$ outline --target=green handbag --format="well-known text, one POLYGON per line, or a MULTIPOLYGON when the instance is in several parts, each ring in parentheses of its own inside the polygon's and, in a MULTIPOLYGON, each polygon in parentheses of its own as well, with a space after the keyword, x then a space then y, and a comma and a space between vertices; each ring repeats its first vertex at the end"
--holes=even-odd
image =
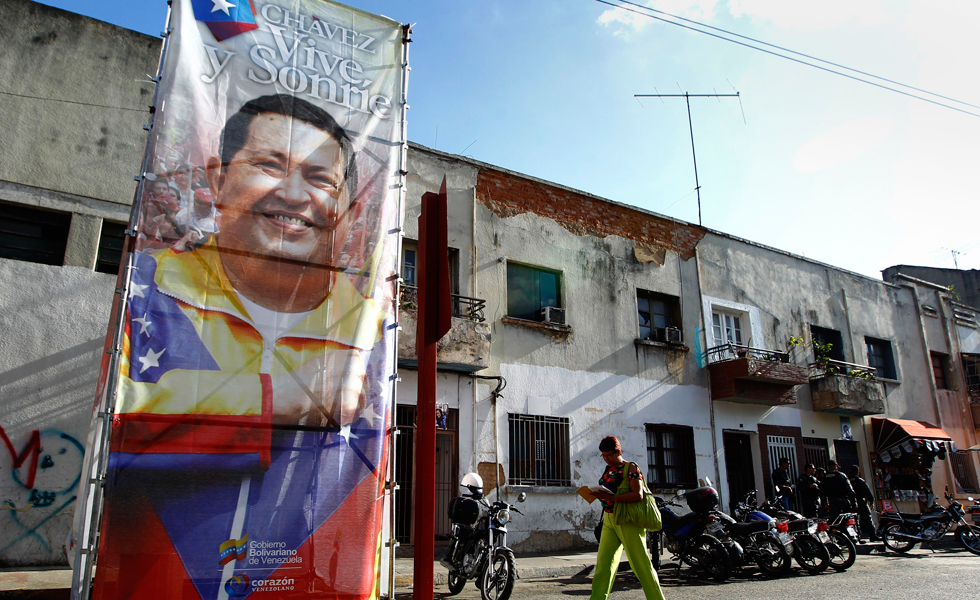
MULTIPOLYGON (((654 497, 643 479, 640 479, 640 486, 644 493, 643 500, 631 503, 615 503, 613 512, 614 522, 618 524, 629 523, 651 531, 659 531, 662 527, 661 516, 654 497)), ((628 469, 632 463, 626 463, 623 468, 623 479, 616 493, 617 495, 632 492, 628 476, 628 469)))

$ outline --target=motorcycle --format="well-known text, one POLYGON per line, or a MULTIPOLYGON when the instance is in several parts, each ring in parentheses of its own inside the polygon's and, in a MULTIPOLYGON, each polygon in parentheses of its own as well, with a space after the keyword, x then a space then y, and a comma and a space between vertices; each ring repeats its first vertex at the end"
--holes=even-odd
MULTIPOLYGON (((825 528, 821 532, 819 524, 803 517, 803 515, 786 509, 779 505, 772 499, 763 504, 755 511, 777 519, 777 532, 788 535, 791 539, 793 548, 791 554, 800 567, 811 574, 817 574, 825 570, 831 565, 831 558, 828 544, 833 544, 825 528)), ((757 491, 753 490, 746 495, 743 502, 747 507, 755 507, 757 491)), ((745 520, 759 520, 750 513, 745 520)))
POLYGON ((682 494, 692 512, 680 516, 669 507, 682 508, 676 500, 654 497, 660 509, 663 526, 660 535, 648 537, 648 546, 655 564, 659 564, 659 555, 661 546, 672 554, 672 559, 677 561, 678 575, 681 565, 685 563, 720 582, 726 580, 731 574, 733 567, 730 551, 715 534, 724 535, 724 527, 720 519, 709 512, 718 504, 718 493, 711 487, 694 489, 686 493, 678 492, 678 498, 682 494), (655 540, 654 544, 649 543, 651 539, 655 540))
MULTIPOLYGON (((965 518, 966 511, 961 503, 954 500, 947 486, 944 493, 948 505, 944 508, 935 500, 929 513, 918 514, 884 511, 880 513, 877 535, 881 538, 885 546, 891 550, 900 553, 905 553, 911 550, 916 544, 936 541, 943 537, 956 522, 955 536, 960 545, 973 554, 980 555, 980 526, 970 524, 965 518)), ((975 500, 969 496, 970 502, 975 500)))
MULTIPOLYGON (((506 541, 507 525, 511 519, 511 513, 523 514, 515 506, 499 500, 491 503, 483 496, 483 482, 481 477, 474 473, 467 473, 462 479, 460 485, 469 491, 450 501, 448 512, 452 525, 450 545, 446 555, 441 562, 449 571, 447 582, 451 596, 461 592, 467 580, 475 579, 483 600, 508 600, 512 592, 516 577, 515 558, 506 541)), ((525 502, 526 494, 522 492, 518 497, 518 503, 525 502)))
MULTIPOLYGON (((760 511, 755 519, 749 518, 740 522, 728 515, 720 512, 714 512, 723 523, 726 535, 742 547, 744 552, 745 562, 754 561, 766 576, 780 576, 786 574, 792 566, 791 552, 792 548, 792 538, 786 534, 781 537, 777 530, 776 521, 760 511)), ((736 508, 736 514, 748 515, 755 509, 741 503, 736 508)))
POLYGON ((828 547, 831 557, 831 567, 838 571, 844 571, 854 564, 857 553, 856 543, 859 539, 856 528, 857 520, 857 513, 841 513, 834 519, 826 521, 828 537, 834 542, 835 548, 828 547))

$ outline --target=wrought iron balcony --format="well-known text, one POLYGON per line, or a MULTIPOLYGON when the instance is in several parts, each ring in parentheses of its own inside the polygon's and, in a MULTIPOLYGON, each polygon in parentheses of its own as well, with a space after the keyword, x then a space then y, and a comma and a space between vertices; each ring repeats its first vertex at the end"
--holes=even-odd
MULTIPOLYGON (((440 369, 453 371, 472 372, 488 368, 490 360, 490 326, 484 322, 485 300, 453 294, 451 300, 453 320, 450 330, 437 344, 437 364, 440 369)), ((398 359, 401 365, 411 368, 418 364, 415 346, 418 310, 418 291, 416 286, 403 285, 401 290, 399 322, 402 327, 402 332, 399 337, 398 359)))
MULTIPOLYGON (((484 312, 486 303, 485 299, 474 298, 451 293, 451 304, 453 313, 453 317, 479 322, 485 322, 484 312)), ((416 311, 418 304, 418 286, 406 285, 401 286, 400 301, 401 310, 416 311)))
POLYGON ((807 382, 806 367, 789 363, 788 353, 751 347, 729 343, 709 349, 706 353, 711 380, 711 398, 715 400, 774 406, 796 404, 796 387, 807 382))
POLYGON ((809 365, 809 378, 814 411, 859 416, 885 413, 883 384, 877 380, 874 367, 834 360, 815 361, 809 365))

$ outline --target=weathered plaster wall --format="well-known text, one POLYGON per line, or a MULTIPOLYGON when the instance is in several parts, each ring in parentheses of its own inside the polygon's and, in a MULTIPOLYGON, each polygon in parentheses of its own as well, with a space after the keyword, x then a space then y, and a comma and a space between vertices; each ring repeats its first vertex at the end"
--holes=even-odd
POLYGON ((14 452, 0 442, 0 566, 66 564, 62 546, 70 530, 84 444, 88 431, 99 364, 109 315, 114 277, 78 267, 57 267, 0 259, 0 281, 18 283, 0 286, 0 425, 14 452))
POLYGON ((155 86, 147 80, 154 75, 162 40, 26 0, 6 0, 0 4, 0 39, 4 40, 4 50, 0 55, 0 80, 5 94, 0 97, 0 180, 13 183, 124 204, 131 203, 134 190, 133 177, 139 173, 145 136, 142 126, 146 122, 155 86))

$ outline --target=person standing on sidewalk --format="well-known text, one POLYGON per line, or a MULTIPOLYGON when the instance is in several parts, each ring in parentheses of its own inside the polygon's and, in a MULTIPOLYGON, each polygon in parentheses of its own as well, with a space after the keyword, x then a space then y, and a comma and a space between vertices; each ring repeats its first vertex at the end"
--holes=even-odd
POLYGON ((818 516, 819 510, 821 503, 819 482, 815 476, 815 466, 812 464, 806 464, 804 470, 804 474, 799 477, 796 483, 796 488, 800 505, 800 510, 806 518, 814 518, 818 516))
POLYGON ((821 483, 821 488, 825 497, 825 509, 829 517, 835 517, 841 513, 850 511, 855 509, 856 497, 850 482, 846 476, 839 471, 839 467, 836 461, 830 460, 829 465, 829 470, 821 483))
MULTIPOLYGON (((665 600, 657 577, 645 546, 645 530, 631 523, 613 523, 613 510, 616 502, 627 503, 643 501, 643 492, 640 483, 642 475, 636 464, 631 461, 626 469, 631 491, 617 495, 613 492, 595 492, 603 507, 603 522, 592 586, 591 600, 606 600, 611 591, 624 547, 632 570, 642 586, 646 600, 665 600)), ((607 466, 599 480, 599 485, 616 491, 622 483, 626 462, 622 457, 622 449, 619 440, 613 436, 607 436, 600 442, 599 449, 607 466)))
POLYGON ((772 472, 772 482, 774 490, 774 495, 778 500, 779 504, 788 510, 792 509, 792 503, 794 494, 793 485, 789 471, 790 461, 784 457, 779 460, 777 469, 772 472))
POLYGON ((848 469, 849 479, 857 499, 857 510, 859 517, 859 537, 866 538, 870 541, 878 541, 875 530, 870 511, 870 504, 874 502, 874 496, 872 491, 867 483, 860 475, 860 469, 857 465, 853 465, 848 469))

